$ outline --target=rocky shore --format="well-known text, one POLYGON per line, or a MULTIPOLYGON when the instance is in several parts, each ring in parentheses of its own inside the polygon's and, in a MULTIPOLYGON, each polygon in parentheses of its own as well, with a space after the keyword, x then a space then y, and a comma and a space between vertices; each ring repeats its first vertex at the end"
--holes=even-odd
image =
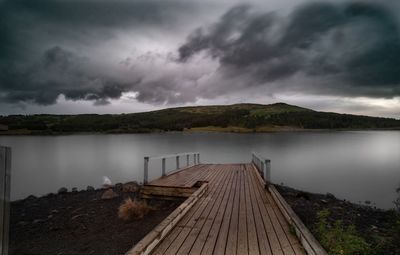
POLYGON ((297 190, 276 184, 277 189, 308 228, 318 239, 318 232, 315 227, 318 221, 317 214, 323 210, 329 211, 328 224, 333 227, 336 221, 341 221, 344 227, 354 225, 357 234, 367 242, 370 248, 369 254, 380 254, 389 255, 400 254, 400 215, 394 210, 385 210, 379 209, 366 205, 358 205, 345 200, 338 199, 332 194, 315 194, 297 190))
MULTIPOLYGON (((98 189, 88 186, 86 190, 79 191, 75 189, 69 191, 65 188, 60 188, 57 194, 50 194, 40 197, 29 196, 25 199, 17 201, 11 203, 10 242, 10 255, 28 255, 39 254, 43 255, 112 254, 123 254, 140 240, 175 209, 182 201, 148 201, 151 211, 142 219, 126 221, 118 217, 118 208, 126 198, 138 199, 140 187, 136 182, 129 182, 98 189)), ((323 210, 329 210, 328 225, 333 226, 337 220, 342 222, 344 227, 354 225, 357 234, 365 240, 371 248, 369 254, 383 254, 387 255, 400 254, 400 215, 394 210, 383 210, 364 205, 357 205, 345 200, 338 199, 332 194, 315 194, 297 190, 276 184, 278 190, 305 224, 318 239, 318 233, 316 229, 317 220, 317 214, 323 210)))
POLYGON ((107 254, 123 254, 140 240, 176 208, 182 202, 160 201, 149 201, 149 206, 153 209, 142 219, 124 221, 118 217, 118 208, 126 198, 137 199, 140 186, 133 182, 123 184, 118 184, 106 188, 96 189, 89 186, 86 190, 80 191, 76 189, 69 191, 62 187, 57 194, 50 194, 38 198, 33 196, 11 203, 10 242, 10 255, 31 255, 35 254, 46 255, 107 254))

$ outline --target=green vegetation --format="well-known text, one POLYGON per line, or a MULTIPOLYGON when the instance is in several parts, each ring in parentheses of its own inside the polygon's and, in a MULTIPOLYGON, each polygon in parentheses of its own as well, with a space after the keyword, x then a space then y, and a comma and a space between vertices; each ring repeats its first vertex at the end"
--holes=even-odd
POLYGON ((108 114, 103 115, 93 114, 71 115, 13 115, 0 117, 0 124, 7 125, 9 130, 0 132, 0 134, 51 134, 85 132, 120 133, 138 133, 172 131, 211 131, 234 132, 265 132, 285 130, 314 129, 400 129, 400 120, 343 114, 319 112, 308 109, 282 103, 270 104, 272 105, 248 104, 241 104, 222 106, 206 106, 173 108, 150 112, 112 115, 108 114))
POLYGON ((361 237, 357 235, 354 224, 347 227, 344 227, 341 221, 338 220, 334 222, 333 226, 329 226, 327 218, 329 217, 329 211, 325 209, 319 212, 317 216, 318 221, 316 225, 316 231, 318 235, 319 240, 322 246, 326 249, 329 254, 340 255, 362 255, 371 254, 371 249, 367 242, 361 237))

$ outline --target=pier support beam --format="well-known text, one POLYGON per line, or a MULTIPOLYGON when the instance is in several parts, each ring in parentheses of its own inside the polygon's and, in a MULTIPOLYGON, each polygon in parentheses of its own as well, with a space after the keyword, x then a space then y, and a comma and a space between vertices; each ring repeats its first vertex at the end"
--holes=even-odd
POLYGON ((176 169, 178 170, 180 167, 180 161, 179 163, 180 159, 179 156, 180 155, 176 156, 176 169))
POLYGON ((166 176, 166 159, 164 158, 162 158, 162 176, 166 176))
POLYGON ((10 196, 11 174, 11 148, 7 147, 0 147, 0 254, 8 254, 9 231, 10 209, 10 196))
POLYGON ((146 184, 148 183, 148 171, 149 157, 144 157, 144 179, 143 183, 146 184))

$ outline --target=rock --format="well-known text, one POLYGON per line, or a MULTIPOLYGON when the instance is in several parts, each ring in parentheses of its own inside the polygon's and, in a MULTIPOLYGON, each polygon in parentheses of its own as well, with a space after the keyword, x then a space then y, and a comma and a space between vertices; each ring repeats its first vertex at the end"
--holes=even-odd
POLYGON ((71 221, 84 217, 89 215, 86 214, 80 214, 73 216, 71 219, 71 221))
POLYGON ((112 198, 118 197, 118 194, 113 191, 112 189, 109 189, 107 190, 102 194, 101 199, 105 200, 110 199, 114 199, 112 198))
POLYGON ((33 200, 37 199, 37 197, 33 195, 29 195, 25 200, 33 200))
POLYGON ((78 193, 78 189, 75 187, 73 187, 72 190, 72 192, 76 193, 77 191, 78 193))
POLYGON ((59 211, 55 209, 51 211, 51 214, 57 214, 59 211))
POLYGON ((35 224, 42 223, 45 221, 42 219, 35 219, 32 223, 35 224))
POLYGON ((304 198, 306 200, 310 200, 310 199, 309 195, 305 192, 299 191, 298 193, 297 191, 296 197, 299 198, 304 198))
POLYGON ((53 193, 49 193, 43 197, 50 198, 51 198, 55 196, 55 194, 53 193))
POLYGON ((333 194, 328 192, 326 195, 327 198, 330 199, 336 199, 336 198, 333 194))
POLYGON ((68 189, 64 187, 63 187, 58 190, 58 194, 64 194, 68 192, 68 189))
POLYGON ((24 226, 28 224, 28 223, 24 221, 21 221, 17 223, 17 225, 22 226, 24 226))
POLYGON ((108 188, 112 187, 112 183, 110 179, 106 176, 103 176, 103 188, 109 189, 108 188))
POLYGON ((129 192, 138 192, 140 188, 140 185, 136 182, 128 182, 124 184, 123 183, 122 190, 124 193, 129 192))
POLYGON ((325 204, 329 203, 328 202, 327 200, 321 199, 320 201, 325 204))
POLYGON ((86 190, 89 191, 94 191, 95 190, 93 186, 87 186, 86 190))
POLYGON ((122 191, 123 187, 123 184, 121 183, 117 183, 116 185, 115 183, 114 189, 115 187, 115 191, 122 191))

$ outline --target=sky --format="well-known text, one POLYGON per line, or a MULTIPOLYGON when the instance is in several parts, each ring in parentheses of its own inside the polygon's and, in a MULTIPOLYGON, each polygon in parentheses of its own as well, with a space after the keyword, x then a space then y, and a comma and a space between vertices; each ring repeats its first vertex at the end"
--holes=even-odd
POLYGON ((333 0, 316 1, 300 0, 255 0, 249 1, 225 0, 18 0, 0 0, 0 115, 45 113, 60 114, 98 113, 122 113, 146 111, 175 106, 247 103, 265 104, 283 102, 310 108, 315 110, 400 118, 400 2, 395 0, 365 1, 333 0))

